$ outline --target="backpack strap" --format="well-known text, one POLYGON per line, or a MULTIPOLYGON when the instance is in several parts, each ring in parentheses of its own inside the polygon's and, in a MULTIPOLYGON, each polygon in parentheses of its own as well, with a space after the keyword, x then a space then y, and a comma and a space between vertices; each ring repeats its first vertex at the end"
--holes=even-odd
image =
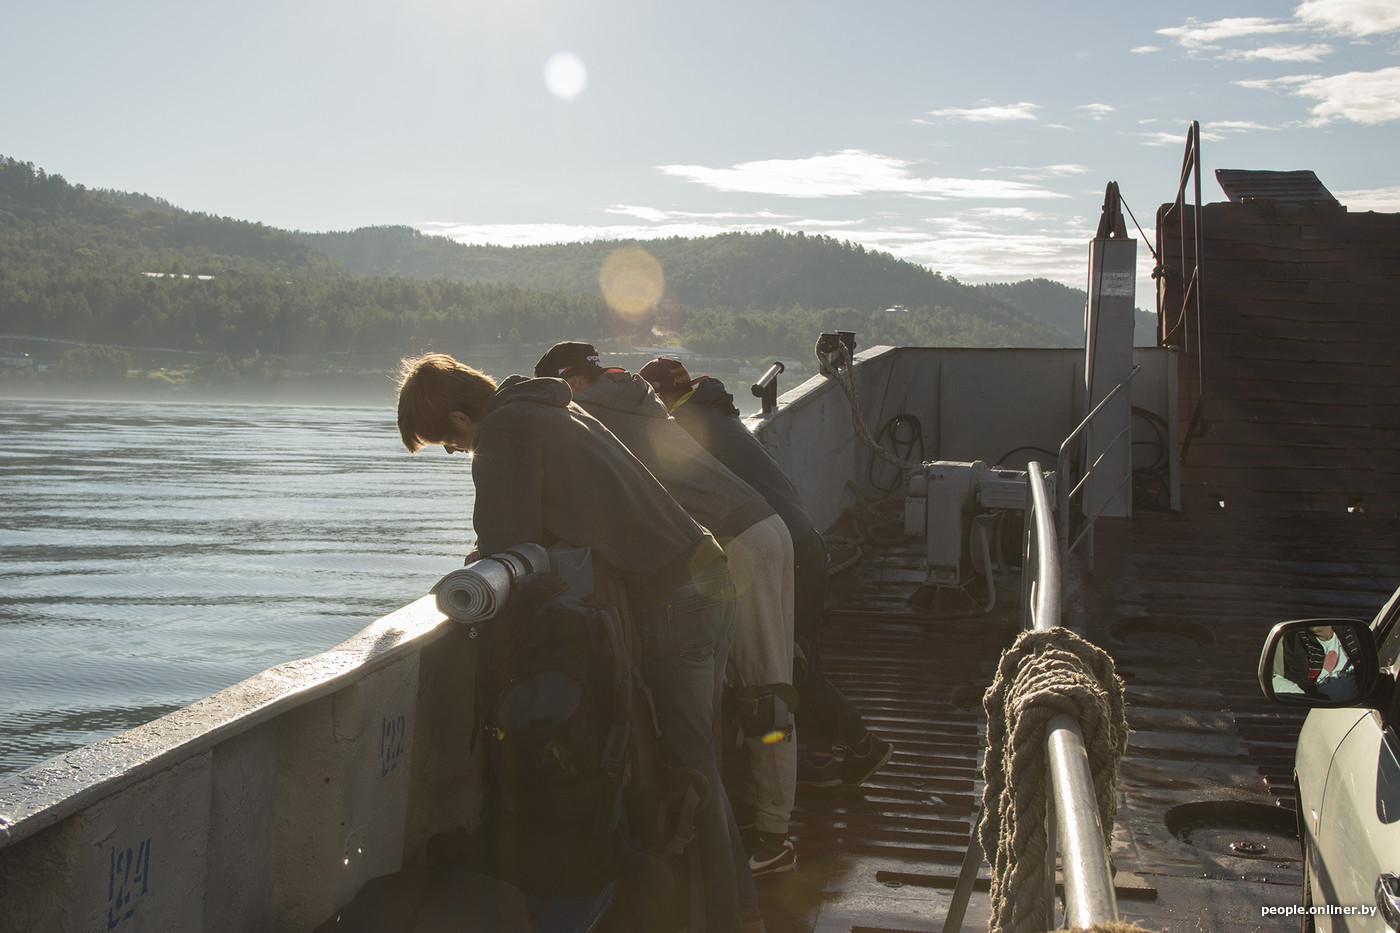
POLYGON ((614 691, 610 706, 611 711, 609 733, 603 751, 603 770, 610 778, 618 778, 622 774, 625 755, 630 741, 632 678, 633 667, 629 655, 619 611, 609 606, 597 608, 602 628, 609 643, 614 664, 614 691))

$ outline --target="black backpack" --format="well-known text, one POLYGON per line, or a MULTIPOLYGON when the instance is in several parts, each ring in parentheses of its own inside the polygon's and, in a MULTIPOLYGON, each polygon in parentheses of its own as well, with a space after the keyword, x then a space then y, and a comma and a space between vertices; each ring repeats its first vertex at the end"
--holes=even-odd
POLYGON ((688 915, 693 929, 703 928, 703 904, 694 894, 698 865, 676 876, 694 835, 694 815, 712 793, 702 775, 672 764, 661 740, 651 694, 631 655, 635 636, 615 608, 577 597, 558 576, 540 571, 519 581, 507 612, 486 627, 477 672, 477 710, 487 748, 489 779, 483 822, 486 863, 467 854, 471 843, 454 837, 447 863, 476 865, 532 895, 575 897, 596 895, 609 881, 615 884, 608 928, 616 933, 647 933, 674 928, 688 915))
POLYGON ((490 775, 486 809, 496 873, 533 895, 592 896, 614 878, 614 849, 621 812, 621 790, 630 729, 631 666, 616 610, 582 603, 557 575, 540 571, 519 581, 509 611, 487 627, 477 670, 478 709, 484 730, 490 775))

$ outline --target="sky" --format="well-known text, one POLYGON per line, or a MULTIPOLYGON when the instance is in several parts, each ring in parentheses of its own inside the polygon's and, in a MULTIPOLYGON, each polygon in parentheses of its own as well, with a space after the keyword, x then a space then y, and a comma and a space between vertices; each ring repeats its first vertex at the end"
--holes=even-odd
POLYGON ((251 0, 222 4, 140 0, 0 0, 0 153, 90 187, 147 193, 186 209, 308 232, 397 224, 471 243, 508 245, 779 229, 856 242, 973 284, 1043 277, 1084 288, 1089 247, 1110 181, 1139 224, 1137 305, 1150 308, 1155 212, 1175 196, 1190 124, 1200 121, 1204 200, 1225 201, 1215 169, 1310 170, 1351 210, 1400 211, 1400 0, 1116 3, 1039 0, 829 2, 825 0, 714 0, 698 6, 650 0, 251 0))

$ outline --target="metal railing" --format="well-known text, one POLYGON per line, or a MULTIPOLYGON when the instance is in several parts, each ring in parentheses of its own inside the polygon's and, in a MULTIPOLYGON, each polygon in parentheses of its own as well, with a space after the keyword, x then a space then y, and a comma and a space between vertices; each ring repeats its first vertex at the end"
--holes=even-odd
POLYGON ((1185 460, 1193 439, 1205 434, 1207 392, 1202 310, 1204 234, 1204 219, 1202 210, 1200 124, 1193 120, 1188 131, 1178 187, 1172 206, 1159 217, 1159 256, 1165 256, 1165 249, 1161 241, 1161 227, 1175 216, 1181 252, 1178 269, 1169 269, 1160 264, 1154 271, 1154 278, 1159 278, 1159 343, 1163 346, 1179 346, 1188 358, 1194 351, 1196 366, 1196 384, 1183 386, 1188 395, 1194 387, 1196 399, 1188 404, 1190 414, 1180 453, 1181 461, 1185 460), (1173 276, 1181 282, 1180 307, 1173 309, 1166 306, 1170 292, 1166 276, 1173 276), (1194 208, 1189 215, 1190 222, 1188 255, 1187 182, 1193 182, 1194 208))
MULTIPOLYGON (((1070 499, 1079 493, 1090 489, 1095 470, 1124 438, 1130 439, 1131 420, 1106 444, 1097 458, 1085 469, 1074 485, 1070 485, 1071 461, 1067 459, 1071 446, 1083 433, 1101 412, 1142 370, 1141 365, 1135 365, 1126 378, 1104 397, 1063 441, 1058 452, 1055 488, 1059 521, 1059 555, 1067 558, 1072 550, 1087 538, 1086 562, 1088 571, 1093 571, 1093 524, 1115 497, 1104 497, 1105 506, 1087 515, 1084 527, 1073 541, 1070 540, 1070 499)), ((1115 484, 1119 490, 1128 486, 1132 475, 1130 447, 1124 476, 1115 484)), ((1084 458, 1082 442, 1075 453, 1073 465, 1078 467, 1084 458)))
MULTIPOLYGON (((1116 898, 1086 749, 1078 722, 1064 713, 1050 718, 1046 733, 1048 770, 1047 779, 1054 806, 1048 815, 1048 835, 1058 838, 1063 873, 1065 926, 1071 929, 1118 921, 1116 898)), ((1028 467, 1026 517, 1027 532, 1023 565, 1023 627, 1047 631, 1060 625, 1063 589, 1059 543, 1041 464, 1032 461, 1028 467)), ((1045 870, 1046 904, 1054 904, 1056 850, 1048 845, 1045 870)), ((1056 927, 1051 916, 1048 929, 1056 927)))
MULTIPOLYGON (((1050 717, 1046 727, 1046 786, 1054 807, 1047 808, 1047 839, 1055 839, 1059 845, 1047 845, 1043 878, 1045 902, 1054 913, 1057 851, 1062 865, 1064 896, 1064 928, 1085 928, 1119 921, 1116 894, 1087 751, 1078 721, 1064 713, 1050 717)), ((1023 629, 1049 630, 1060 626, 1063 597, 1061 553, 1047 481, 1039 462, 1028 464, 1022 587, 1023 629)), ((953 892, 943 928, 944 933, 959 933, 983 855, 979 832, 979 819, 975 819, 962 869, 953 892)), ((1045 918, 1045 929, 1059 928, 1053 915, 1045 918)))

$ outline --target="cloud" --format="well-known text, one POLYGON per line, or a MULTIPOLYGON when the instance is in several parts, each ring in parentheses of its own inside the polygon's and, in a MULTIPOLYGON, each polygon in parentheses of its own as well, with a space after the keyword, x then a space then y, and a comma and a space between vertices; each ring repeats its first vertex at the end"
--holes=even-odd
MULTIPOLYGON (((558 223, 515 223, 479 224, 444 221, 424 221, 416 225, 419 230, 428 235, 443 236, 467 245, 523 246, 587 241, 627 239, 673 235, 669 232, 657 232, 666 228, 635 225, 572 224, 558 223)), ((678 236, 709 235, 707 233, 677 234, 678 236)))
MULTIPOLYGON (((1184 147, 1186 142, 1186 134, 1173 132, 1136 133, 1142 140, 1144 145, 1184 147)), ((1225 138, 1221 133, 1214 132, 1203 125, 1200 131, 1200 138, 1204 141, 1220 141, 1225 138)))
POLYGON ((1335 192, 1336 198, 1352 211, 1372 211, 1392 213, 1400 212, 1400 185, 1379 188, 1341 191, 1335 192))
POLYGON ((1045 219, 1047 215, 1043 213, 1022 207, 981 207, 966 211, 964 215, 986 219, 1024 221, 1039 221, 1045 219))
POLYGON ((1083 288, 1085 252, 1093 231, 1078 236, 1050 233, 1000 234, 968 224, 952 228, 895 253, 898 257, 919 263, 969 283, 1020 281, 1029 278, 1044 278, 1083 288))
POLYGON ((1160 51, 1160 47, 1152 45, 1144 45, 1131 48, 1130 52, 1134 54, 1146 54, 1160 51))
POLYGON ((1084 111, 1093 119, 1096 121, 1102 120, 1110 114, 1116 112, 1116 108, 1108 104, 1100 103, 1091 103, 1077 106, 1076 109, 1084 111))
POLYGON ((597 224, 480 224, 434 221, 416 225, 425 234, 445 236, 464 244, 518 246, 601 240, 647 240, 673 236, 704 237, 733 232, 757 233, 768 230, 819 232, 934 269, 969 283, 1013 281, 1041 277, 1082 288, 1085 274, 1085 247, 1094 234, 1091 218, 1041 213, 1024 206, 977 206, 943 216, 891 224, 888 218, 875 217, 840 220, 768 214, 695 214, 634 205, 619 205, 607 210, 639 218, 637 223, 597 224))
POLYGON ((1260 89, 1291 88, 1294 95, 1311 98, 1319 102, 1311 108, 1315 125, 1323 125, 1340 119, 1367 125, 1378 125, 1400 120, 1400 65, 1371 72, 1351 72, 1334 76, 1300 75, 1286 76, 1275 79, 1236 82, 1239 86, 1260 89))
POLYGON ((1318 100, 1312 111, 1320 123, 1330 122, 1335 119, 1342 119, 1367 125, 1378 125, 1400 119, 1400 67, 1391 67, 1373 72, 1354 72, 1311 80, 1301 84, 1295 93, 1318 100))
MULTIPOLYGON (((1214 121, 1201 124, 1200 137, 1202 141, 1223 141, 1228 133, 1233 133, 1264 130, 1269 131, 1271 127, 1251 121, 1214 121)), ((1167 131, 1137 133, 1144 145, 1185 147, 1186 133, 1167 131)), ((1139 121, 1145 125, 1156 121, 1139 121)))
POLYGON ((1224 40, 1256 35, 1284 33, 1296 30, 1297 25, 1259 17, 1237 17, 1205 22, 1189 16, 1184 26, 1158 29, 1157 33, 1177 40, 1181 46, 1190 50, 1218 49, 1217 43, 1224 40))
POLYGON ((1064 196, 1033 185, 1009 180, 918 177, 911 173, 909 161, 858 150, 843 151, 800 159, 772 159, 741 163, 728 168, 717 168, 695 165, 663 165, 657 167, 663 174, 700 184, 718 191, 804 198, 847 197, 878 194, 903 195, 937 200, 957 198, 1055 198, 1064 196))
POLYGON ((967 120, 971 122, 1008 122, 1024 120, 1036 120, 1034 113, 1040 106, 1029 102, 1020 102, 1012 105, 995 105, 988 103, 973 108, 951 108, 929 111, 930 116, 967 120))
POLYGON ((1320 61, 1322 57, 1333 53, 1333 48, 1326 44, 1314 44, 1312 45, 1281 45, 1267 46, 1251 50, 1238 50, 1225 53, 1221 57, 1227 60, 1252 61, 1262 60, 1284 62, 1311 62, 1320 61))
POLYGON ((615 205, 605 209, 605 213, 634 217, 649 222, 655 223, 679 220, 720 220, 725 221, 746 220, 756 220, 769 222, 792 220, 794 215, 776 213, 771 211, 741 212, 694 212, 667 210, 643 206, 625 205, 615 205))
POLYGON ((1018 179, 1028 181, 1036 181, 1048 178, 1060 178, 1084 174, 1090 171, 1089 167, 1079 164, 1054 164, 1043 166, 993 166, 982 169, 983 172, 1006 174, 1018 179))
POLYGON ((1355 36, 1365 36, 1396 31, 1400 31, 1400 6, 1391 0, 1306 0, 1295 9, 1294 14, 1300 21, 1332 31, 1355 36))
POLYGON ((1257 130, 1268 130, 1272 128, 1262 124, 1251 121, 1212 121, 1208 124, 1210 131, 1233 132, 1239 132, 1257 130))

